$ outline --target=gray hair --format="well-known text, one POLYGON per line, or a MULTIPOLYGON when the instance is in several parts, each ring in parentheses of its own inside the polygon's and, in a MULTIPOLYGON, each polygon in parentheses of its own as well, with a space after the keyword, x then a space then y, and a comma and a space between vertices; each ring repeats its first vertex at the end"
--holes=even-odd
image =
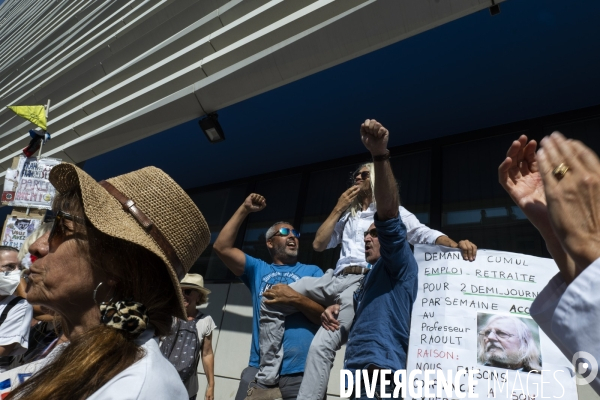
POLYGON ((287 225, 294 226, 288 222, 284 221, 279 221, 272 225, 267 231, 265 235, 266 240, 267 240, 273 237, 278 230, 275 228, 279 225, 287 225))
MULTIPOLYGON (((513 321, 517 330, 516 334, 519 338, 520 342, 519 357, 518 362, 522 363, 525 369, 540 371, 542 370, 541 363, 541 356, 540 352, 529 327, 519 318, 501 315, 496 315, 487 320, 486 327, 492 323, 499 320, 504 319, 513 321)), ((478 361, 482 364, 486 363, 484 337, 478 335, 478 361)))

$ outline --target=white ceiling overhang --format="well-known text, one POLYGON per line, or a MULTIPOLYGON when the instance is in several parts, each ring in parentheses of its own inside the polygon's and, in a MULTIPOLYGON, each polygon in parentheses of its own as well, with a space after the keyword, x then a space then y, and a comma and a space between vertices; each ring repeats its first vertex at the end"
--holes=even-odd
POLYGON ((13 159, 27 145, 32 124, 16 116, 3 106, 43 104, 51 98, 49 128, 53 138, 44 147, 44 155, 77 163, 272 89, 490 6, 494 0, 157 0, 71 1, 49 2, 45 0, 7 0, 0 8, 0 163, 1 178, 13 159))

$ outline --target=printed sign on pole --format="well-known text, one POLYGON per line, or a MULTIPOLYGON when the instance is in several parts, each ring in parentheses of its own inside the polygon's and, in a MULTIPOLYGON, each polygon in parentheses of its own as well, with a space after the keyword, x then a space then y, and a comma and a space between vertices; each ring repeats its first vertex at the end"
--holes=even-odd
POLYGON ((49 182, 49 175, 52 168, 60 163, 59 159, 45 158, 38 159, 34 157, 26 158, 21 156, 17 167, 18 173, 18 185, 15 192, 13 201, 8 205, 46 209, 50 209, 55 195, 55 189, 49 182))

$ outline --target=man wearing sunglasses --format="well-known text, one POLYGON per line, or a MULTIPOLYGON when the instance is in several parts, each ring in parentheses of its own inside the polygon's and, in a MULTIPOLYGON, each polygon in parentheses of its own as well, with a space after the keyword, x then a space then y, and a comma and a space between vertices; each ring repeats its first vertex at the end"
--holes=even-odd
MULTIPOLYGON (((406 368, 406 363, 412 306, 417 294, 417 265, 407 239, 407 228, 403 222, 399 210, 400 202, 398 188, 390 165, 387 147, 389 132, 381 124, 374 120, 366 120, 361 127, 361 140, 372 156, 377 180, 374 186, 374 193, 377 200, 377 211, 374 216, 374 221, 364 233, 364 247, 366 260, 372 267, 355 294, 355 306, 356 310, 353 324, 347 341, 345 367, 350 370, 369 370, 373 376, 377 370, 401 370, 406 368)), ((360 399, 369 398, 363 388, 360 399)), ((380 398, 383 393, 376 393, 375 398, 380 398)))
POLYGON ((289 286, 305 277, 319 277, 324 274, 318 266, 301 264, 297 262, 300 234, 288 222, 277 222, 266 231, 266 245, 272 259, 271 263, 249 256, 234 246, 235 240, 242 223, 250 213, 261 211, 266 207, 265 197, 252 193, 237 210, 221 231, 213 246, 216 253, 229 269, 244 282, 251 292, 253 304, 253 324, 251 352, 249 365, 242 373, 236 400, 243 400, 249 393, 263 392, 268 398, 289 400, 297 398, 309 347, 315 333, 319 328, 320 316, 324 309, 320 304, 298 293, 289 286), (287 317, 282 314, 282 325, 285 318, 285 330, 282 334, 283 344, 288 351, 279 361, 281 377, 275 387, 259 389, 252 382, 257 374, 261 355, 262 341, 259 346, 259 327, 261 300, 270 306, 285 309, 287 317))

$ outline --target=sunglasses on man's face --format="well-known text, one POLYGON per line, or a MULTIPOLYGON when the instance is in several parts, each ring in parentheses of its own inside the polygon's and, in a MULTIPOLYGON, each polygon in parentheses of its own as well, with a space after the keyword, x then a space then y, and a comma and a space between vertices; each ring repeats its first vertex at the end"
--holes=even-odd
POLYGON ((182 290, 184 295, 189 296, 194 292, 194 289, 191 289, 187 288, 189 289, 184 289, 182 290))
POLYGON ((355 180, 359 175, 363 181, 370 177, 370 171, 364 171, 360 172, 357 172, 355 175, 355 180))
POLYGON ((377 232, 376 228, 374 228, 372 229, 364 232, 364 238, 365 238, 369 235, 373 238, 377 238, 377 232))
POLYGON ((299 238, 300 236, 300 232, 296 231, 295 229, 291 229, 287 228, 283 227, 285 228, 280 228, 277 232, 272 235, 272 237, 274 236, 278 236, 287 237, 291 232, 294 237, 299 238))
POLYGON ((77 223, 82 224, 86 224, 85 219, 81 218, 82 217, 75 216, 61 210, 62 211, 58 211, 53 222, 48 239, 49 244, 58 234, 62 234, 63 220, 68 220, 77 223))

